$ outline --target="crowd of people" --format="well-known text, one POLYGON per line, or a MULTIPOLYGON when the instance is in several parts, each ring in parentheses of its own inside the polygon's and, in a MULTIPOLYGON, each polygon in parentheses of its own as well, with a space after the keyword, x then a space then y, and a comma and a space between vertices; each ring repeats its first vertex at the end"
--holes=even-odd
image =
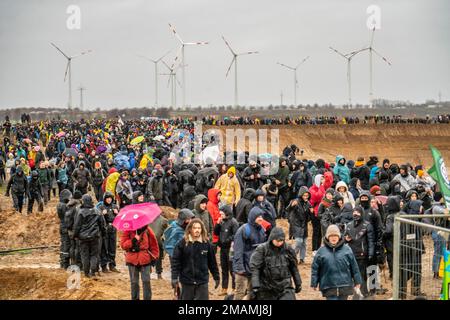
POLYGON ((450 114, 444 114, 439 116, 429 117, 431 116, 421 117, 407 117, 399 115, 389 116, 366 116, 362 117, 352 116, 341 117, 333 116, 319 116, 315 117, 303 116, 295 117, 287 116, 283 118, 270 118, 248 117, 227 117, 219 118, 212 116, 202 118, 203 124, 210 125, 218 125, 222 126, 235 125, 323 125, 346 124, 450 124, 450 114))
MULTIPOLYGON (((278 171, 267 175, 260 159, 243 154, 245 161, 235 165, 219 163, 193 164, 178 146, 184 138, 175 134, 176 129, 184 129, 187 134, 193 134, 193 123, 183 119, 164 120, 109 120, 53 121, 18 124, 5 134, 0 150, 0 158, 5 159, 1 179, 7 182, 6 195, 11 197, 15 209, 22 213, 24 204, 28 202, 27 215, 33 212, 35 202, 40 213, 53 197, 60 198, 56 209, 60 222, 60 264, 63 269, 77 264, 87 277, 95 277, 100 272, 119 272, 116 266, 117 231, 112 224, 121 209, 131 204, 151 202, 179 210, 177 219, 169 221, 161 215, 151 224, 140 229, 121 233, 119 243, 125 253, 130 276, 132 299, 139 299, 141 278, 144 299, 151 299, 150 271, 154 268, 158 277, 162 279, 164 255, 168 255, 170 262, 171 283, 178 299, 209 299, 208 286, 211 272, 215 288, 221 287, 220 295, 228 297, 232 288, 234 299, 294 299, 303 287, 298 267, 309 256, 312 260, 310 285, 328 299, 345 300, 357 290, 365 297, 386 292, 382 287, 367 287, 368 270, 379 272, 387 264, 391 279, 393 271, 393 220, 397 214, 449 213, 436 184, 421 164, 396 164, 387 159, 380 161, 377 156, 359 157, 354 162, 339 154, 333 164, 320 159, 306 159, 299 155, 300 149, 295 145, 287 146, 279 156, 278 171), (285 218, 290 226, 287 233, 276 224, 285 218), (312 245, 308 249, 309 237, 312 245)), ((407 261, 415 271, 401 273, 401 291, 406 292, 407 283, 411 279, 411 293, 416 296, 423 295, 420 285, 422 245, 410 253, 415 256, 407 261)), ((437 279, 442 250, 447 240, 433 232, 434 252, 432 271, 437 279)), ((449 227, 449 220, 435 219, 428 223, 449 227)), ((424 234, 418 234, 416 240, 423 240, 424 234)))

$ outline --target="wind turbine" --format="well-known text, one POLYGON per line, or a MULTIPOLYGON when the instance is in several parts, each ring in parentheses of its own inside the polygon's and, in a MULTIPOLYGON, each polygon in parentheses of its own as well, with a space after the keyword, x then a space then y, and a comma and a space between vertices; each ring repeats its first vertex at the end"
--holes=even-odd
POLYGON ((154 60, 142 55, 137 55, 140 57, 146 60, 154 63, 155 73, 155 107, 158 107, 158 63, 166 56, 171 52, 169 51, 156 60, 154 60))
MULTIPOLYGON (((186 89, 185 68, 186 64, 185 55, 185 46, 192 45, 206 45, 210 43, 208 42, 184 42, 181 38, 176 31, 174 26, 169 23, 169 27, 170 29, 179 41, 181 45, 179 49, 180 52, 181 50, 181 56, 182 62, 181 60, 182 70, 182 102, 184 108, 186 105, 186 89)), ((177 54, 177 58, 175 59, 178 59, 179 54, 177 54)))
POLYGON ((352 105, 351 90, 351 61, 357 54, 366 50, 368 48, 364 48, 360 50, 356 51, 354 51, 348 54, 344 54, 340 52, 334 48, 330 46, 329 48, 333 51, 347 60, 347 72, 348 92, 349 105, 350 109, 352 105))
POLYGON ((297 88, 298 84, 297 75, 297 70, 303 63, 309 59, 309 56, 308 56, 304 58, 295 68, 278 62, 276 63, 278 64, 293 71, 294 71, 294 106, 297 106, 297 88))
POLYGON ((84 91, 87 89, 80 84, 79 88, 76 90, 80 91, 80 110, 83 111, 84 104, 83 103, 83 91, 84 91))
MULTIPOLYGON (((372 32, 371 39, 369 47, 366 48, 361 51, 369 50, 369 83, 370 81, 369 96, 370 108, 374 107, 373 106, 373 53, 374 53, 390 66, 392 65, 389 61, 373 48, 374 37, 375 33, 375 26, 372 30, 372 32)), ((350 53, 351 54, 354 52, 350 53)))
POLYGON ((169 71, 169 73, 163 73, 160 75, 165 75, 169 76, 168 83, 168 87, 170 84, 171 88, 171 106, 176 109, 176 103, 177 105, 176 98, 177 96, 176 91, 176 87, 177 83, 181 88, 182 86, 178 80, 176 70, 179 67, 175 65, 177 59, 175 59, 174 63, 170 66, 163 60, 161 60, 166 67, 169 71))
POLYGON ((241 53, 236 53, 231 47, 223 35, 222 37, 226 45, 229 49, 233 56, 233 58, 230 64, 226 73, 226 77, 227 77, 234 62, 235 70, 235 80, 234 105, 236 108, 238 105, 238 88, 237 67, 237 58, 242 55, 247 55, 260 53, 257 51, 253 51, 241 53))
POLYGON ((76 58, 89 53, 93 51, 91 50, 84 51, 77 55, 73 56, 69 56, 67 55, 59 48, 53 43, 50 44, 57 49, 67 60, 67 64, 64 78, 64 82, 66 81, 67 75, 69 75, 68 86, 69 93, 68 96, 68 108, 71 109, 72 107, 72 93, 71 80, 72 82, 71 65, 72 59, 76 58))

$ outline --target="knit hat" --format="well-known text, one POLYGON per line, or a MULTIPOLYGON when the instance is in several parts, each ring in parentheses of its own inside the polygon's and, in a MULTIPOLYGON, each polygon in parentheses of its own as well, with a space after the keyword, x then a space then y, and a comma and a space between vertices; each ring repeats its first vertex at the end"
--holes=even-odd
POLYGON ((341 233, 339 228, 338 226, 333 224, 334 225, 331 225, 327 228, 325 238, 328 239, 329 239, 330 236, 334 235, 339 237, 339 238, 341 237, 341 233))
POLYGON ((370 190, 370 194, 375 196, 376 195, 380 193, 381 192, 381 188, 377 185, 375 185, 371 187, 370 190))

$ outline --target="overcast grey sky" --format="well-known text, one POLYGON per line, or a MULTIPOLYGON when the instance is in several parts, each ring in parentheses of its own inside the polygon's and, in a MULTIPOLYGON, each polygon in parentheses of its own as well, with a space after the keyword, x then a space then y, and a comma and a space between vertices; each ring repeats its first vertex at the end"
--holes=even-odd
MULTIPOLYGON (((375 57, 374 64, 374 97, 422 102, 429 98, 437 99, 441 89, 443 99, 450 99, 450 0, 316 0, 312 1, 296 0, 275 1, 271 0, 164 0, 156 1, 134 0, 70 0, 0 0, 0 108, 27 106, 65 106, 67 102, 67 83, 63 82, 66 60, 49 43, 54 42, 69 54, 75 54, 90 48, 94 53, 72 60, 74 106, 79 105, 79 92, 75 90, 81 82, 86 88, 85 103, 91 107, 111 107, 152 105, 154 101, 154 65, 135 56, 137 52, 156 58, 170 49, 174 49, 168 61, 172 61, 179 44, 168 28, 168 22, 172 23, 185 41, 209 41, 210 45, 186 48, 187 103, 191 106, 233 104, 234 76, 232 72, 226 79, 225 74, 232 57, 220 36, 224 35, 236 51, 258 50, 261 54, 239 57, 239 79, 240 105, 261 105, 278 104, 283 90, 285 103, 293 103, 293 84, 292 73, 276 64, 277 61, 294 66, 306 56, 312 57, 299 69, 298 103, 345 103, 347 99, 346 68, 345 60, 327 49, 330 45, 347 52, 363 47, 369 43, 369 31, 366 25, 368 5, 375 4, 381 7, 381 30, 376 32, 374 47, 392 62, 391 68, 375 57), (81 30, 67 30, 67 7, 73 3, 81 8, 81 30)), ((361 54, 352 61, 353 97, 355 102, 368 103, 368 54, 361 54)), ((166 77, 160 76, 160 104, 170 104, 170 95, 166 77)), ((181 103, 181 89, 178 89, 178 102, 181 103)))

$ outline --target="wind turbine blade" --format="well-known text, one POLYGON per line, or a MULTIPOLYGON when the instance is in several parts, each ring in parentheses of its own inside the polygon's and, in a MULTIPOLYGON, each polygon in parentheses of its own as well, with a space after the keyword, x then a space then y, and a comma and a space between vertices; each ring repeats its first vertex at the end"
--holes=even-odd
POLYGON ((392 64, 383 56, 374 49, 371 50, 377 55, 384 61, 389 65, 391 66, 392 64))
POLYGON ((53 43, 50 44, 54 47, 62 54, 68 59, 70 58, 59 48, 53 43))
POLYGON ((232 66, 236 59, 236 56, 234 56, 231 62, 231 63, 228 68, 226 73, 226 77, 227 77, 232 66))
POLYGON ((138 54, 137 56, 141 58, 151 62, 156 63, 157 61, 151 59, 145 56, 138 54))
POLYGON ((165 54, 155 61, 153 62, 157 63, 158 62, 168 55, 172 50, 169 50, 169 51, 165 53, 165 54))
POLYGON ((170 29, 180 42, 182 44, 184 44, 181 38, 176 31, 174 26, 172 26, 169 22, 169 27, 170 29))
POLYGON ((222 34, 222 39, 223 39, 226 45, 234 56, 236 56, 236 54, 233 50, 230 45, 224 37, 222 34))
POLYGON ((330 46, 329 48, 336 53, 341 56, 345 58, 347 58, 344 54, 340 52, 336 49, 330 46))
POLYGON ((281 63, 277 62, 277 64, 278 64, 289 69, 294 70, 296 69, 294 68, 281 63))
POLYGON ((163 60, 161 60, 165 66, 166 66, 169 71, 171 71, 171 69, 167 63, 163 60))
POLYGON ((92 50, 89 50, 82 52, 80 54, 70 57, 73 59, 78 57, 92 52, 92 50))
POLYGON ((247 52, 236 54, 239 55, 246 55, 253 54, 257 54, 260 52, 256 51, 251 51, 253 52, 247 52))
POLYGON ((184 45, 206 45, 210 43, 208 42, 186 42, 188 43, 184 43, 184 45))
POLYGON ((70 60, 67 62, 66 70, 65 71, 64 81, 65 83, 66 79, 68 72, 69 68, 70 60))
POLYGON ((301 65, 308 60, 310 56, 305 57, 298 65, 297 65, 295 69, 296 69, 301 65))
POLYGON ((346 57, 350 57, 354 56, 359 53, 370 49, 370 47, 367 47, 363 48, 359 50, 353 51, 347 54, 346 53, 346 57))

